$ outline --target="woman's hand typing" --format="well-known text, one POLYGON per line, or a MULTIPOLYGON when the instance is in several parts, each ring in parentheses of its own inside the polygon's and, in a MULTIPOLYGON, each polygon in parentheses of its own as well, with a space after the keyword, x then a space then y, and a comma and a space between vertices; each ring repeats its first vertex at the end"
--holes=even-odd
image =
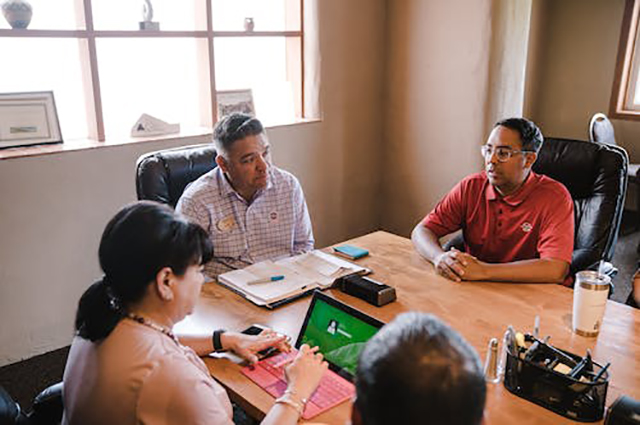
POLYGON ((288 383, 288 390, 293 394, 297 395, 302 399, 309 399, 317 387, 323 375, 328 367, 328 363, 323 360, 323 355, 318 352, 318 347, 311 348, 307 345, 303 344, 294 360, 285 369, 285 373, 288 383))
POLYGON ((258 335, 250 335, 234 332, 225 332, 221 337, 221 342, 224 349, 232 351, 239 356, 251 363, 255 363, 259 360, 258 353, 263 350, 273 347, 282 352, 289 352, 291 348, 288 342, 288 336, 277 333, 270 329, 265 329, 258 335))

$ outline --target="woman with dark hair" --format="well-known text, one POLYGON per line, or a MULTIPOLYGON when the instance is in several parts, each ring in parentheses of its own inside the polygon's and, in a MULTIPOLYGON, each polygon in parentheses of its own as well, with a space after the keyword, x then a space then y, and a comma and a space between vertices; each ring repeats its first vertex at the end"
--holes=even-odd
MULTIPOLYGON (((179 338, 171 332, 174 325, 192 312, 204 281, 203 264, 212 258, 212 244, 203 228, 185 220, 168 207, 152 202, 139 202, 123 208, 106 226, 100 243, 99 258, 104 277, 89 287, 80 299, 75 324, 77 335, 72 344, 64 375, 64 424, 232 424, 232 406, 224 389, 210 376, 204 362, 197 356, 216 351, 230 350, 252 362, 257 361, 256 352, 269 347, 288 349, 284 336, 268 331, 252 336, 231 332, 216 331, 213 336, 179 338)), ((305 400, 310 397, 327 367, 320 353, 304 345, 287 370, 288 388, 264 419, 263 424, 297 424, 305 400)))

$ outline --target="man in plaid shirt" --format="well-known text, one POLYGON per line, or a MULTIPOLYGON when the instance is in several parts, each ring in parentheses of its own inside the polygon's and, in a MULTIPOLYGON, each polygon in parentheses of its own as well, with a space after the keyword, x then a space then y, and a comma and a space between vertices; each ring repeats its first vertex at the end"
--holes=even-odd
POLYGON ((204 228, 210 235, 214 248, 214 259, 205 266, 205 273, 214 280, 219 274, 268 259, 275 259, 299 254, 313 249, 314 242, 310 218, 302 189, 296 177, 272 164, 270 154, 270 146, 260 120, 245 114, 234 113, 223 118, 215 127, 213 137, 217 153, 216 162, 218 166, 195 181, 187 188, 177 204, 176 210, 204 228))

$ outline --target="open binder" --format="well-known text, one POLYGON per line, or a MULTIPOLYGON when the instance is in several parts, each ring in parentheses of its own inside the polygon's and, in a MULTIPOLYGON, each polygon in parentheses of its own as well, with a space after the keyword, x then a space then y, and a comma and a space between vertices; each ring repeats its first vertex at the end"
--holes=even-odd
POLYGON ((315 289, 323 290, 330 287, 336 279, 353 274, 369 274, 369 269, 318 250, 274 261, 269 260, 254 264, 243 269, 235 270, 219 275, 217 281, 246 298, 257 305, 272 308, 311 292, 315 289), (257 280, 268 279, 274 276, 285 276, 282 280, 253 284, 249 283, 257 280))

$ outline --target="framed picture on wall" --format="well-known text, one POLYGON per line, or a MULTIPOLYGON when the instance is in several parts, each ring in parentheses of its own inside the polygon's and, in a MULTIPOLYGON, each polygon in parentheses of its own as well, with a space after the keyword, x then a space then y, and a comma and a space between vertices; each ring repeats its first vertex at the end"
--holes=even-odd
POLYGON ((255 116, 255 110, 252 93, 251 89, 242 89, 240 90, 234 90, 216 91, 217 97, 218 120, 231 113, 238 112, 255 116))
POLYGON ((0 93, 0 149, 14 147, 42 144, 61 143, 62 139, 54 98, 53 91, 44 92, 0 93))

